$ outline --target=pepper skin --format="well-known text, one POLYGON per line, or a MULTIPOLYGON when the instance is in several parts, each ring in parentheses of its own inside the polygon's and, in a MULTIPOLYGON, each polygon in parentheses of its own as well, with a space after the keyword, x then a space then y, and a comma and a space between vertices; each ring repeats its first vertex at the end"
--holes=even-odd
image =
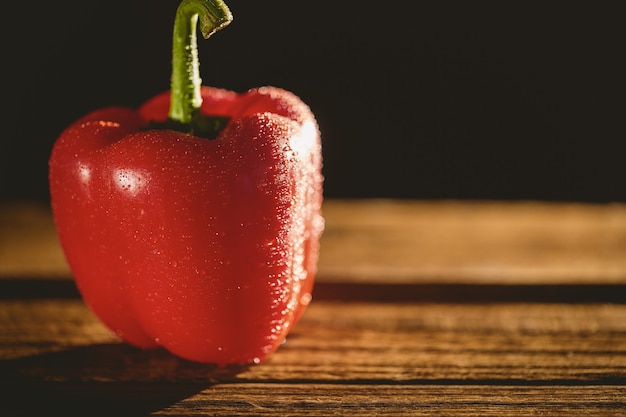
POLYGON ((142 348, 161 346, 184 359, 221 365, 259 363, 281 344, 310 301, 317 262, 319 239, 323 229, 322 203, 321 146, 316 122, 309 108, 290 92, 268 86, 241 94, 202 86, 202 113, 230 117, 228 125, 212 140, 177 131, 148 129, 149 123, 166 121, 170 104, 170 92, 155 97, 136 110, 125 108, 107 108, 90 113, 66 129, 54 145, 49 164, 51 203, 60 241, 80 292, 95 314, 124 341, 142 348))

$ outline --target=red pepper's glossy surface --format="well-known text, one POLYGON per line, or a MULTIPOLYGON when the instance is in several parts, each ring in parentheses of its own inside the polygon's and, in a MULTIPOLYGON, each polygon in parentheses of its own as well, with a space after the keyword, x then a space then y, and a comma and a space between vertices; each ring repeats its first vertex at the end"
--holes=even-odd
POLYGON ((270 87, 251 90, 243 95, 203 86, 203 113, 228 116, 232 119, 216 139, 210 140, 171 130, 142 130, 151 121, 166 121, 170 104, 169 92, 151 99, 137 111, 125 108, 109 108, 89 114, 65 130, 53 148, 49 172, 52 207, 62 247, 84 299, 105 324, 127 342, 143 348, 160 346, 185 359, 223 365, 238 363, 258 363, 278 347, 310 301, 318 254, 318 242, 323 229, 322 208, 321 148, 316 122, 308 107, 290 93, 270 87))

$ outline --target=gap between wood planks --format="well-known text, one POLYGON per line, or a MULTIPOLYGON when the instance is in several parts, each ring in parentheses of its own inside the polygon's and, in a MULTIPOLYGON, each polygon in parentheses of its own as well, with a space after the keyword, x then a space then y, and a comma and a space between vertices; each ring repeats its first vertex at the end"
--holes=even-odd
MULTIPOLYGON (((481 284, 426 283, 394 284, 364 283, 319 282, 314 287, 314 299, 322 301, 369 302, 413 302, 496 303, 500 302, 551 303, 626 303, 626 285, 618 284, 481 284)), ((73 281, 69 279, 31 279, 0 279, 0 299, 36 299, 43 298, 58 299, 79 298, 80 295, 73 281)))

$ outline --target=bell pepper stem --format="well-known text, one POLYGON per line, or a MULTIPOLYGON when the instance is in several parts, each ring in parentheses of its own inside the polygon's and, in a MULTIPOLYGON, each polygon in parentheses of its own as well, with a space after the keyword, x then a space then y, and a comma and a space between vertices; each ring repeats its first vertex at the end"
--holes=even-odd
POLYGON ((192 132, 196 130, 193 125, 199 117, 199 110, 202 104, 201 87, 201 80, 199 72, 199 64, 196 33, 198 20, 200 24, 200 31, 205 39, 226 26, 232 21, 232 15, 225 3, 221 0, 183 0, 178 7, 174 23, 173 39, 171 87, 171 97, 169 119, 176 124, 188 127, 188 131, 192 132))

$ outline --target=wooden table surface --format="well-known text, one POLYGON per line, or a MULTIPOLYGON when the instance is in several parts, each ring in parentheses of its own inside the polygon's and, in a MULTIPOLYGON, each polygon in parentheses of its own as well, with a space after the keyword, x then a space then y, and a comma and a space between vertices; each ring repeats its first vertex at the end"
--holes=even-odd
POLYGON ((221 369, 180 360, 161 350, 141 351, 120 343, 86 308, 75 288, 58 245, 49 209, 44 205, 32 203, 5 203, 0 206, 0 416, 27 415, 287 415, 483 415, 626 415, 626 205, 604 205, 522 202, 401 201, 377 200, 349 201, 330 200, 324 206, 327 228, 323 238, 319 274, 311 306, 282 347, 261 365, 221 369))

